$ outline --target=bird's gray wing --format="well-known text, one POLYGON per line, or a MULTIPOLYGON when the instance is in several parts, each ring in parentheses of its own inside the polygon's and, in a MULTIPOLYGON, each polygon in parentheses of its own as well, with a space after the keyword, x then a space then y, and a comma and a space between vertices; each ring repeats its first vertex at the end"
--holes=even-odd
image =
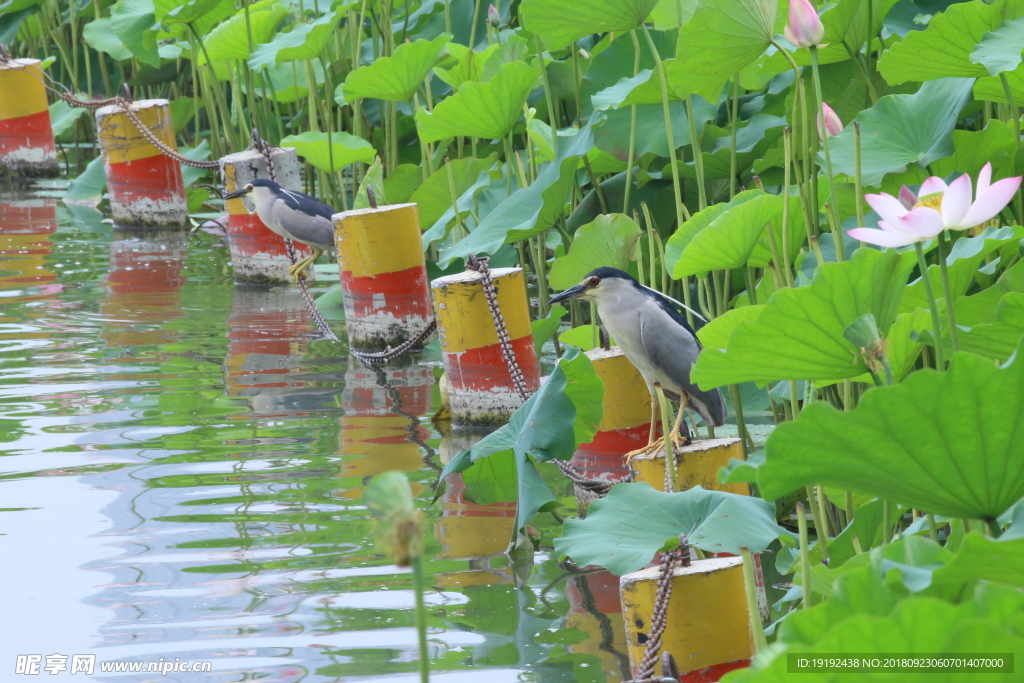
POLYGON ((278 198, 273 202, 272 209, 280 225, 291 235, 294 240, 326 250, 334 248, 334 228, 332 220, 321 213, 309 214, 296 209, 283 199, 278 198))
POLYGON ((664 387, 671 390, 679 387, 689 395, 691 405, 708 423, 718 426, 724 424, 726 413, 724 399, 719 389, 704 391, 690 381, 690 371, 701 349, 696 337, 662 310, 660 306, 648 304, 650 310, 645 310, 641 316, 641 341, 653 367, 670 379, 674 386, 664 387))

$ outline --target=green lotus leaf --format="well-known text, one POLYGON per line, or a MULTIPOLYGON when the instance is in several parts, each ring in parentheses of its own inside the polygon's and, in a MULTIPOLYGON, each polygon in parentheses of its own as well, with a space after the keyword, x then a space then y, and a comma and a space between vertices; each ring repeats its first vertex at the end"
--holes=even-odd
POLYGON ((456 64, 446 69, 438 67, 434 72, 437 77, 457 91, 463 83, 479 81, 482 75, 484 64, 493 53, 499 48, 498 44, 491 45, 479 52, 473 50, 466 46, 455 43, 448 43, 448 53, 457 60, 456 64))
POLYGON ((249 66, 254 70, 258 71, 269 65, 278 65, 283 62, 299 60, 315 60, 322 54, 341 17, 347 12, 351 5, 346 3, 320 17, 311 23, 301 23, 293 24, 289 32, 279 34, 272 40, 257 47, 249 60, 249 66))
MULTIPOLYGON (((885 174, 905 170, 908 164, 917 163, 924 165, 951 155, 953 151, 952 133, 961 109, 970 100, 973 81, 969 79, 947 78, 925 83, 917 93, 910 95, 891 95, 880 98, 872 107, 861 112, 856 118, 861 128, 862 182, 869 186, 878 186, 885 174)), ((853 176, 855 172, 855 137, 853 125, 847 125, 841 134, 829 140, 833 171, 853 176)))
POLYGON ((1024 357, 1019 353, 1010 364, 998 368, 988 359, 964 352, 955 354, 946 373, 924 370, 913 373, 900 384, 868 390, 854 410, 844 413, 821 401, 808 405, 794 422, 781 424, 766 442, 767 461, 759 470, 758 482, 765 497, 771 500, 810 483, 826 484, 903 503, 923 511, 965 518, 995 519, 1024 495, 1024 477, 1020 476, 1021 441, 1018 429, 1024 422, 1024 357))
POLYGON ((501 139, 505 137, 522 114, 526 98, 537 82, 540 75, 539 67, 530 66, 523 62, 511 62, 503 65, 492 79, 485 83, 467 82, 454 94, 436 104, 432 113, 422 108, 416 113, 416 122, 421 139, 425 142, 435 142, 449 137, 466 136, 487 139, 501 139))
POLYGON ((692 18, 680 30, 675 62, 667 70, 669 84, 679 97, 696 92, 710 102, 717 102, 721 89, 734 74, 753 62, 767 49, 775 32, 777 0, 701 0, 692 18))
POLYGON ((863 248, 855 251, 851 261, 826 263, 818 267, 812 285, 776 291, 755 320, 738 322, 729 337, 725 352, 709 347, 700 354, 691 376, 703 389, 747 381, 762 383, 778 380, 835 380, 857 377, 868 372, 868 367, 858 348, 844 337, 847 326, 871 312, 882 335, 888 335, 907 279, 916 262, 913 252, 901 254, 891 250, 884 252, 863 248))
POLYGON ((754 189, 757 195, 724 211, 702 230, 695 235, 682 251, 672 271, 672 277, 677 279, 714 270, 727 270, 745 266, 755 245, 764 230, 767 223, 775 218, 782 208, 782 198, 754 189))
POLYGON ((419 40, 398 46, 393 55, 379 58, 372 63, 350 72, 344 84, 343 90, 347 103, 368 97, 398 102, 406 102, 410 101, 441 55, 446 45, 452 38, 443 34, 431 41, 419 40))
POLYGON ((112 8, 110 16, 110 26, 113 32, 133 55, 146 64, 155 67, 160 66, 160 58, 158 54, 156 40, 158 26, 156 22, 155 10, 152 0, 120 0, 112 8))
POLYGON ((995 76, 1005 71, 1013 71, 1021 64, 1024 47, 1024 19, 1006 20, 998 28, 985 34, 981 41, 970 55, 970 61, 984 66, 990 76, 995 76))
MULTIPOLYGON (((199 63, 204 65, 208 53, 210 61, 234 59, 247 60, 250 55, 246 13, 240 12, 212 30, 204 41, 206 52, 200 52, 199 63)), ((248 19, 248 27, 251 28, 253 47, 258 46, 271 40, 275 34, 278 26, 288 12, 283 5, 275 3, 268 5, 264 5, 260 11, 250 11, 248 19)))
POLYGON ((1014 0, 997 0, 991 4, 978 0, 950 5, 944 12, 934 15, 924 31, 914 31, 885 51, 878 63, 878 70, 890 84, 912 81, 926 81, 945 78, 972 78, 990 75, 983 64, 971 62, 972 53, 988 32, 993 31, 1006 19, 1014 19, 1024 14, 1024 5, 1014 0))
POLYGON ((455 197, 461 197, 464 192, 476 182, 482 172, 491 171, 497 160, 496 152, 482 159, 470 157, 455 159, 440 167, 423 182, 413 194, 410 201, 418 203, 421 226, 430 227, 451 208, 453 191, 455 197), (450 183, 448 166, 450 166, 451 178, 450 183))
POLYGON ((281 147, 294 147, 298 155, 304 158, 315 167, 327 173, 332 173, 356 162, 370 163, 377 153, 371 144, 361 138, 342 132, 335 132, 330 135, 330 143, 328 133, 308 131, 299 135, 287 136, 281 140, 281 147))
POLYGON ((524 28, 542 38, 549 49, 558 50, 578 39, 596 33, 623 33, 640 27, 657 4, 659 0, 524 0, 519 8, 519 18, 524 28))
POLYGON ((690 544, 707 552, 739 554, 742 546, 757 554, 778 537, 790 533, 776 524, 774 505, 758 498, 720 491, 706 490, 699 486, 682 492, 663 493, 644 483, 623 483, 613 487, 605 497, 593 502, 585 519, 566 519, 561 537, 555 540, 555 550, 560 555, 568 555, 580 566, 598 564, 614 574, 622 575, 644 567, 659 550, 685 533, 690 544))
POLYGON ((556 289, 566 289, 580 282, 587 273, 598 267, 609 266, 625 270, 630 262, 634 260, 639 251, 638 241, 642 234, 638 225, 630 218, 623 214, 608 214, 600 216, 592 222, 578 229, 568 253, 561 257, 556 258, 548 276, 549 284, 556 289))

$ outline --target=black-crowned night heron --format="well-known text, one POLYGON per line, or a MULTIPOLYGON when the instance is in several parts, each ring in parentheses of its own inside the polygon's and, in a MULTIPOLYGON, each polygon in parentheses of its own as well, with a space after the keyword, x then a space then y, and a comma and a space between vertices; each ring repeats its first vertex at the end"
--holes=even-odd
POLYGON ((702 349, 693 331, 675 306, 679 303, 663 294, 641 284, 626 272, 614 268, 604 267, 591 271, 581 283, 560 293, 549 301, 554 304, 574 297, 595 302, 601 320, 625 356, 641 373, 652 397, 652 421, 648 447, 626 455, 659 451, 663 442, 654 443, 660 389, 670 399, 680 402, 679 412, 669 436, 674 446, 681 445, 679 434, 685 409, 689 404, 709 425, 720 426, 724 424, 727 410, 720 390, 703 391, 690 381, 690 371, 702 349))
POLYGON ((313 249, 313 254, 297 262, 288 270, 292 280, 297 283, 300 277, 305 277, 304 272, 326 251, 334 248, 334 229, 332 217, 337 212, 329 206, 313 197, 297 191, 287 190, 275 182, 264 179, 256 179, 239 189, 224 196, 225 199, 250 197, 262 222, 272 231, 282 237, 308 245, 313 249))

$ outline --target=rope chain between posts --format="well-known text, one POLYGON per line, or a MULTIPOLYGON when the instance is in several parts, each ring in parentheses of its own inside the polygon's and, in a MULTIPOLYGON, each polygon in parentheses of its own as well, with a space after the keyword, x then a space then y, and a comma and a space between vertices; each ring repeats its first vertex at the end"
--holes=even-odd
MULTIPOLYGON (((341 342, 330 327, 315 303, 306 285, 304 273, 300 273, 296 279, 302 297, 315 323, 321 338, 332 341, 341 342)), ((276 183, 276 174, 272 155, 273 151, 269 143, 262 139, 257 128, 252 129, 252 143, 251 147, 260 153, 266 162, 269 179, 276 183)), ((299 260, 292 240, 286 238, 284 240, 288 257, 294 266, 299 260)))
MULTIPOLYGON (((677 565, 685 567, 690 565, 689 546, 686 534, 680 534, 680 545, 675 549, 661 554, 661 562, 656 595, 643 657, 636 677, 629 683, 653 683, 663 679, 654 677, 655 665, 659 658, 663 635, 667 624, 668 605, 671 597, 673 572, 677 565)), ((671 663, 671 658, 663 658, 663 663, 671 663)))

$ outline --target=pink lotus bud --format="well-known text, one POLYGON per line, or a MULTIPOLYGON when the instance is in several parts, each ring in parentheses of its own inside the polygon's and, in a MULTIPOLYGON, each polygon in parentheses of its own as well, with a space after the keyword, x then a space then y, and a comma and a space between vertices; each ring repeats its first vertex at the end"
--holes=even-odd
POLYGON ((500 15, 494 4, 490 4, 488 8, 487 15, 488 20, 491 25, 496 28, 500 25, 501 21, 500 15))
POLYGON ((829 137, 837 135, 842 132, 843 128, 842 122, 836 113, 830 106, 823 102, 822 105, 825 132, 823 136, 821 125, 821 118, 817 120, 819 137, 829 137))
POLYGON ((810 47, 820 45, 824 39, 825 32, 824 27, 819 18, 817 12, 809 0, 789 0, 789 22, 784 29, 784 33, 788 41, 796 47, 810 47))

